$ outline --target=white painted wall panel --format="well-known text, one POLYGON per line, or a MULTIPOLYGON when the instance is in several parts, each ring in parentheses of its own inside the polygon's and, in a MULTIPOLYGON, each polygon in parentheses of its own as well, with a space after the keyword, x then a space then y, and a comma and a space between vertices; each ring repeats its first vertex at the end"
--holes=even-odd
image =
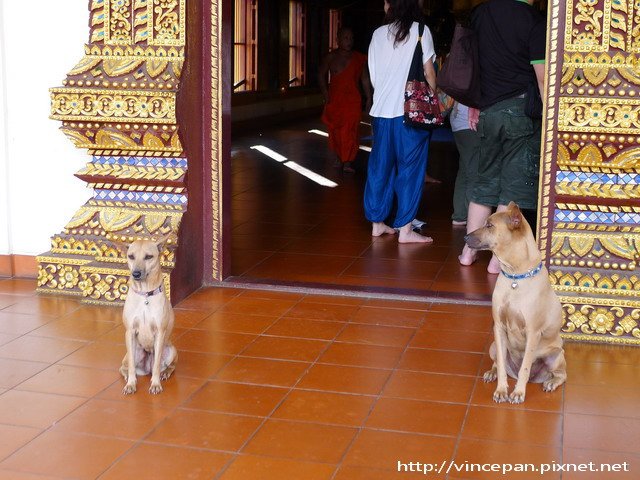
POLYGON ((90 197, 91 193, 86 184, 73 176, 90 158, 85 151, 79 150, 58 130, 60 123, 49 119, 50 103, 49 88, 59 86, 67 73, 82 57, 84 45, 89 37, 87 0, 56 2, 49 0, 33 0, 29 2, 14 0, 0 0, 2 15, 0 22, 3 40, 0 44, 4 61, 0 85, 6 101, 0 122, 5 122, 4 137, 0 133, 0 153, 4 158, 0 170, 0 215, 0 254, 36 255, 47 251, 50 246, 50 237, 61 230, 78 208, 90 197))

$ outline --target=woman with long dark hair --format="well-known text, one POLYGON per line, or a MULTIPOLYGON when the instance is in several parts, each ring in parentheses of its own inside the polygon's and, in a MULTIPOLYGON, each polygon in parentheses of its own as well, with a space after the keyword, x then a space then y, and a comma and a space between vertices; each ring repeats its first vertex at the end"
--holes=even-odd
MULTIPOLYGON (((372 222, 372 235, 394 234, 398 228, 400 243, 431 243, 432 239, 413 231, 411 222, 415 217, 421 199, 429 145, 430 132, 406 126, 403 122, 405 85, 419 34, 419 22, 424 22, 419 0, 384 0, 386 23, 374 32, 368 52, 368 65, 374 90, 373 103, 370 114, 373 118, 374 141, 368 164, 368 174, 364 198, 365 214, 367 219, 372 222), (383 223, 391 211, 394 201, 397 197, 397 211, 392 227, 383 223)), ((433 39, 426 25, 421 39, 425 75, 430 86, 435 92, 436 76, 433 61, 435 57, 433 39)))

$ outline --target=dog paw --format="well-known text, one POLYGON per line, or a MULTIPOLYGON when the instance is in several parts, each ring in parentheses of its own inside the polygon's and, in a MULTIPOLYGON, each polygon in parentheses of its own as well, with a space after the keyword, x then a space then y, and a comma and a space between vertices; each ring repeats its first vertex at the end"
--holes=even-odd
POLYGON ((509 402, 513 404, 519 404, 524 402, 525 398, 525 393, 523 390, 522 392, 514 390, 509 396, 509 402))
POLYGON ((136 392, 136 385, 134 384, 126 384, 124 388, 123 389, 123 394, 128 395, 132 394, 136 392))
POLYGON ((494 402, 499 403, 503 403, 509 400, 509 398, 508 393, 506 389, 497 389, 494 391, 493 398, 494 402))
POLYGON ((166 372, 161 373, 160 379, 163 381, 165 381, 171 376, 171 372, 166 372))
POLYGON ((553 391, 564 382, 555 378, 553 378, 544 382, 543 383, 543 391, 547 392, 551 392, 553 391))
POLYGON ((150 393, 155 395, 160 393, 164 390, 163 389, 162 385, 158 383, 159 384, 152 384, 149 389, 149 393, 150 393))
POLYGON ((497 378, 497 372, 494 368, 484 373, 483 377, 483 381, 487 383, 489 383, 494 382, 497 378))

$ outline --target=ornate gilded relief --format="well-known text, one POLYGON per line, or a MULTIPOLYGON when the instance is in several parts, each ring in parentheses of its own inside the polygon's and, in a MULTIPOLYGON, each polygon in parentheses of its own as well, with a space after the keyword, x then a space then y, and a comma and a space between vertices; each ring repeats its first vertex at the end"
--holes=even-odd
POLYGON ((223 208, 222 199, 222 184, 220 180, 222 176, 222 151, 218 140, 222 135, 222 97, 223 85, 221 69, 222 60, 220 56, 222 33, 222 0, 211 0, 211 9, 211 77, 211 149, 210 153, 211 163, 211 192, 212 232, 211 244, 212 252, 212 269, 210 279, 217 282, 222 280, 221 262, 222 240, 222 212, 223 208))
POLYGON ((186 178, 188 167, 180 140, 176 114, 176 98, 184 60, 186 25, 185 0, 90 0, 90 43, 85 46, 85 55, 68 74, 61 87, 51 89, 51 118, 62 122, 61 130, 79 148, 86 148, 93 157, 76 175, 93 188, 93 197, 76 212, 61 232, 52 237, 51 250, 38 257, 39 265, 38 291, 81 296, 86 303, 122 302, 127 290, 126 261, 111 241, 130 242, 137 238, 155 238, 171 235, 162 255, 166 287, 169 292, 169 275, 175 264, 176 241, 181 219, 187 207, 186 178))
POLYGON ((640 102, 640 72, 638 55, 640 24, 640 2, 634 0, 554 0, 550 6, 549 39, 550 44, 548 99, 549 109, 545 118, 540 209, 539 241, 548 261, 551 282, 562 300, 565 317, 564 335, 573 339, 626 344, 640 344, 640 274, 638 267, 640 256, 640 102))

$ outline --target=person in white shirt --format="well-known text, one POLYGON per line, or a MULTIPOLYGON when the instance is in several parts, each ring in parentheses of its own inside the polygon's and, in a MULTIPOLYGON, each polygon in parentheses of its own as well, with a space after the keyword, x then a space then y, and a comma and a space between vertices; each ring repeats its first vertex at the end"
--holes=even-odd
MULTIPOLYGON (((412 230, 411 222, 415 218, 422 195, 430 135, 429 131, 405 126, 403 122, 405 86, 419 33, 419 22, 423 18, 419 0, 384 0, 386 24, 374 31, 368 53, 368 63, 371 81, 374 88, 373 103, 370 114, 373 118, 373 145, 368 164, 368 173, 364 197, 365 216, 372 224, 372 236, 397 233, 393 228, 398 228, 398 242, 403 243, 430 243, 434 240, 412 230), (395 196, 397 200, 397 211, 392 227, 383 222, 390 215, 395 196)), ((433 63, 435 56, 433 40, 429 29, 425 26, 421 40, 425 75, 432 89, 436 89, 436 75, 433 63)))

